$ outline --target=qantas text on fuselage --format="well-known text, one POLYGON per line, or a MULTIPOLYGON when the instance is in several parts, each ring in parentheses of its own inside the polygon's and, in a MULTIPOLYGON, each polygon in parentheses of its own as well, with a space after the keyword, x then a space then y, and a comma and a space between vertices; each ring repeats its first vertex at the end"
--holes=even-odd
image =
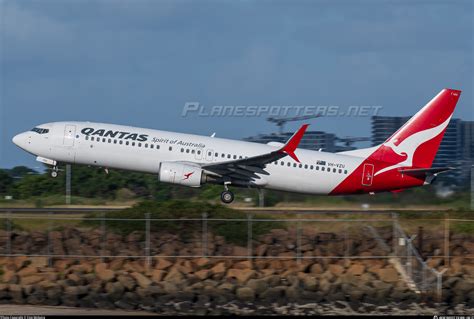
POLYGON ((297 148, 308 126, 304 124, 285 144, 273 142, 266 144, 260 144, 234 140, 101 123, 81 122, 58 122, 43 124, 14 137, 13 142, 22 149, 36 156, 37 160, 52 166, 52 175, 57 177, 58 163, 79 164, 144 172, 157 175, 160 181, 192 187, 199 187, 206 183, 221 184, 224 189, 221 195, 222 202, 231 203, 234 197, 230 187, 247 187, 264 188, 310 194, 331 195, 374 193, 388 191, 398 191, 431 183, 438 174, 450 168, 444 167, 432 167, 432 163, 461 93, 459 90, 445 89, 440 92, 396 132, 383 143, 374 147, 337 153, 318 152, 297 148))

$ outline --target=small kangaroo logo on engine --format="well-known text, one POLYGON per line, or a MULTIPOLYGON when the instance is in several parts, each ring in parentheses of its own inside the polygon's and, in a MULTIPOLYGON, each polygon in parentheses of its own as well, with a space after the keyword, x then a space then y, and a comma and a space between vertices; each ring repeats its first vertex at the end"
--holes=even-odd
POLYGON ((194 173, 194 171, 186 174, 184 174, 185 178, 182 179, 184 180, 188 180, 194 173))

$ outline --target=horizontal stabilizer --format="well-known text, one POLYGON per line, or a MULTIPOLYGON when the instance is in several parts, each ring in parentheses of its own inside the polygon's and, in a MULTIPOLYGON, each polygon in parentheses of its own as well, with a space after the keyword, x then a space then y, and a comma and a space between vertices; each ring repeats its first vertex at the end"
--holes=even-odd
POLYGON ((453 167, 439 167, 437 168, 429 168, 409 169, 400 169, 399 171, 400 173, 415 176, 427 176, 434 175, 454 169, 453 167))

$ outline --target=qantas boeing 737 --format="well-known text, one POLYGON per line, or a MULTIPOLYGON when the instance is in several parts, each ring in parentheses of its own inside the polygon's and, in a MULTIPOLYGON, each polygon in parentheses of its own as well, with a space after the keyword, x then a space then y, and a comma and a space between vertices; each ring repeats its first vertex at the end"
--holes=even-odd
POLYGON ((100 123, 80 122, 57 122, 40 125, 13 138, 13 142, 22 149, 36 156, 38 161, 52 166, 52 177, 58 176, 58 163, 82 164, 106 168, 112 168, 157 174, 159 181, 193 187, 199 187, 206 183, 224 185, 221 200, 225 203, 231 203, 235 198, 229 187, 244 187, 263 188, 309 194, 330 195, 373 193, 399 190, 430 184, 439 173, 451 169, 446 167, 432 167, 432 163, 461 94, 460 90, 444 89, 381 145, 369 148, 336 153, 298 149, 298 145, 308 126, 304 124, 285 144, 273 142, 262 144, 211 137, 100 123))

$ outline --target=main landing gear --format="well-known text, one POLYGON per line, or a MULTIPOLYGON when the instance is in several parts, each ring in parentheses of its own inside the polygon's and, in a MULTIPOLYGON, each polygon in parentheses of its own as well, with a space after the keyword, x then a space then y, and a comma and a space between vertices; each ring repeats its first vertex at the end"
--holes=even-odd
POLYGON ((224 185, 225 189, 226 190, 221 193, 221 201, 226 204, 229 204, 233 202, 234 200, 234 195, 228 188, 228 184, 231 184, 229 183, 225 183, 224 185))
POLYGON ((51 177, 56 178, 58 176, 58 172, 59 170, 57 166, 54 166, 52 169, 51 173, 51 177))

